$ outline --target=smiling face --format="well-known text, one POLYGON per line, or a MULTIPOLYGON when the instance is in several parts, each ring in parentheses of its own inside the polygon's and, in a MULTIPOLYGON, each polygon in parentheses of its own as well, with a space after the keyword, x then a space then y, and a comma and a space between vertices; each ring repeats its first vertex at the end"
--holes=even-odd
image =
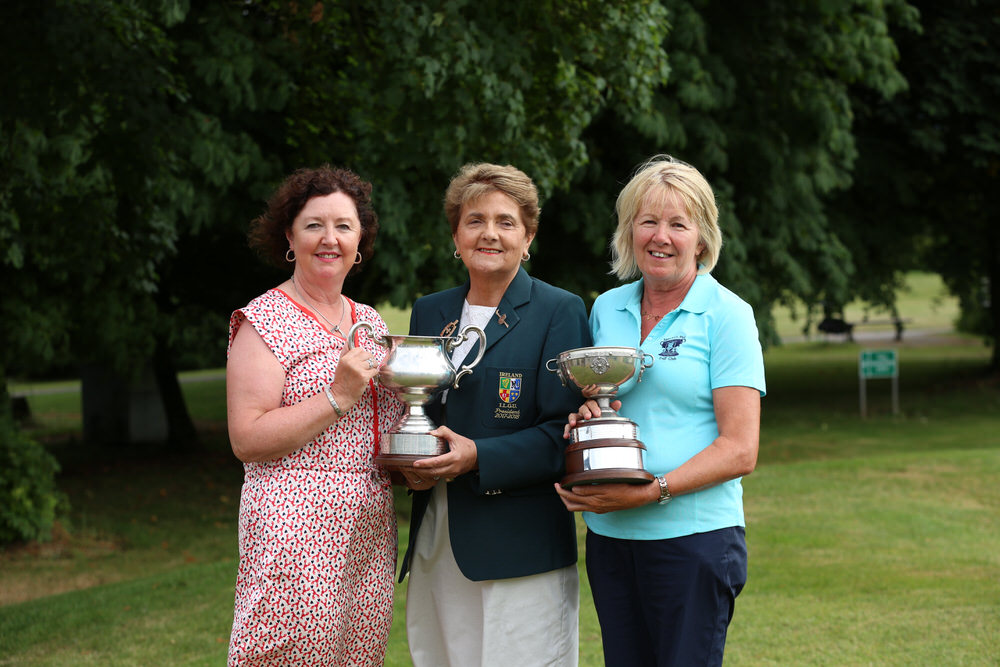
POLYGON ((335 286, 339 289, 355 261, 361 237, 361 224, 354 201, 351 197, 341 192, 310 198, 294 220, 291 227, 286 233, 290 248, 295 252, 296 274, 310 282, 323 284, 327 287, 335 286))
POLYGON ((518 270, 522 258, 526 256, 534 234, 529 234, 522 220, 520 208, 514 199, 500 191, 493 191, 467 203, 462 206, 453 240, 473 283, 481 280, 503 282, 512 280, 518 270))
POLYGON ((704 249, 697 224, 691 220, 683 201, 672 189, 658 191, 651 191, 645 198, 632 222, 632 243, 636 263, 646 282, 660 288, 672 288, 694 280, 697 274, 697 258, 704 249))

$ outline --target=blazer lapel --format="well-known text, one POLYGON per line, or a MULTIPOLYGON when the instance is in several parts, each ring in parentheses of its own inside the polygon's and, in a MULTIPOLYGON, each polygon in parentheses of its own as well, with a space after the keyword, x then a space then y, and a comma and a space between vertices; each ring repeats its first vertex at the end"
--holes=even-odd
MULTIPOLYGON (((523 268, 519 268, 518 272, 506 291, 484 330, 487 351, 519 324, 520 318, 517 309, 530 301, 531 279, 523 268)), ((456 336, 460 331, 458 324, 460 319, 465 298, 469 290, 469 282, 465 289, 456 291, 455 298, 442 302, 440 307, 441 331, 440 336, 456 336)), ((476 341, 466 358, 474 358, 478 353, 480 342, 476 341)))
POLYGON ((522 267, 509 286, 484 331, 487 351, 517 326, 520 322, 520 317, 517 309, 530 301, 531 279, 522 267))
POLYGON ((440 332, 433 335, 444 337, 451 337, 456 336, 459 332, 458 326, 460 322, 465 296, 468 292, 468 282, 464 291, 460 290, 456 290, 453 296, 442 301, 439 308, 440 326, 440 332))

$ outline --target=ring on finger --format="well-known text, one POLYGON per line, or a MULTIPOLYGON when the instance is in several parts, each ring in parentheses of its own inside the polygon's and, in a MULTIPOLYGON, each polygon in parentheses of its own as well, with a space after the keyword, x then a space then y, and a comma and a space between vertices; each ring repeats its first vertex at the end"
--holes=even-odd
POLYGON ((374 369, 375 365, 372 358, 368 358, 367 360, 368 368, 370 369, 374 369))

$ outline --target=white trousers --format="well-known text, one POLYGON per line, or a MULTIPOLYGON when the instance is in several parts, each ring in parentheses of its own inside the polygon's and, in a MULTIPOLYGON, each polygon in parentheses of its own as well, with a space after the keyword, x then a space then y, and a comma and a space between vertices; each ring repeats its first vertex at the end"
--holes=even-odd
POLYGON ((578 663, 579 585, 576 565, 536 575, 502 580, 470 581, 461 573, 453 556, 448 530, 446 488, 440 483, 435 489, 423 520, 411 560, 407 591, 406 620, 409 647, 414 667, 487 667, 532 666, 576 667, 578 663))

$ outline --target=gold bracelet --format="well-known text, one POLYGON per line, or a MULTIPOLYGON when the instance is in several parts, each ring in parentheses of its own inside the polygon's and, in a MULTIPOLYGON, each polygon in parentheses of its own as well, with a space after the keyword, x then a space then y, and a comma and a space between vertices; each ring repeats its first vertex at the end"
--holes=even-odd
POLYGON ((338 420, 343 418, 344 413, 336 401, 332 393, 330 384, 323 389, 329 402, 335 412, 337 416, 338 420))

